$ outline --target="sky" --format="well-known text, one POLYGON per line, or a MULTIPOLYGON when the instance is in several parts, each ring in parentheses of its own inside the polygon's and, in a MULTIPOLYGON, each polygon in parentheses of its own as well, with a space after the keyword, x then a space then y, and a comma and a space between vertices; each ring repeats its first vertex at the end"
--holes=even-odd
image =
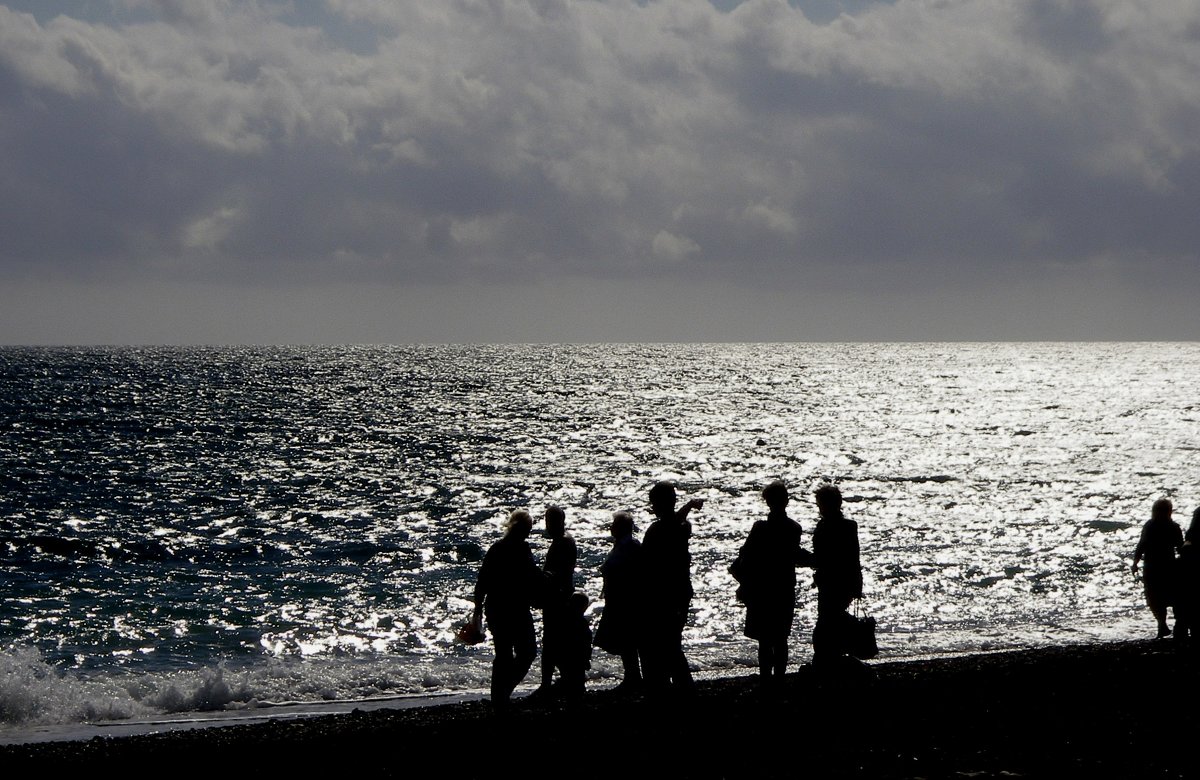
POLYGON ((1200 340, 1200 3, 1190 0, 604 0, 12 0, 0 3, 0 344, 70 344, 1069 340, 1200 340))

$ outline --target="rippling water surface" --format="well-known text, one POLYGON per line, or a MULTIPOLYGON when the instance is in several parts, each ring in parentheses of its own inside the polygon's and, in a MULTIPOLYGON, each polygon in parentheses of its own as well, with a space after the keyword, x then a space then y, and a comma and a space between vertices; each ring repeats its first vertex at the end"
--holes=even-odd
MULTIPOLYGON (((757 491, 779 476, 795 488, 791 514, 809 535, 815 522, 810 490, 825 479, 839 481, 860 531, 870 611, 879 618, 883 654, 896 656, 1149 634, 1153 627, 1127 569, 1137 531, 1155 497, 1173 497, 1183 524, 1200 498, 1200 344, 1014 344, 810 345, 806 344, 205 348, 0 348, 0 645, 0 720, 11 723, 122 717, 282 700, 319 700, 486 687, 490 647, 458 647, 452 630, 468 609, 475 569, 509 508, 563 504, 581 551, 576 583, 601 607, 597 567, 607 551, 606 522, 615 509, 633 509, 646 525, 645 491, 658 478, 676 479, 683 494, 708 500, 694 520, 694 615, 686 636, 689 656, 701 669, 742 670, 755 663, 726 567, 763 507, 757 491)), ((794 634, 796 661, 806 660, 815 598, 804 592, 794 634)), ((598 650, 593 675, 605 679, 619 667, 598 650)))

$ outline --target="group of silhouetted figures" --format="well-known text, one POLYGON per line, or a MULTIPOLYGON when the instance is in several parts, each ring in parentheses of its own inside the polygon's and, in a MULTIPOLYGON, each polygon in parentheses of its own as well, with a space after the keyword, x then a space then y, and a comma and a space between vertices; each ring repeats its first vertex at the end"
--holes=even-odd
MULTIPOLYGON (((694 682, 681 644, 692 598, 689 512, 703 508, 703 500, 693 498, 679 507, 675 485, 660 481, 648 491, 653 520, 639 542, 632 513, 617 511, 611 521, 612 548, 601 566, 604 606, 594 637, 585 614, 589 599, 573 588, 577 546, 566 530, 565 511, 552 505, 545 513, 545 528, 550 544, 540 569, 527 542, 534 523, 528 510, 514 510, 504 523, 504 535, 486 552, 476 582, 472 623, 480 634, 485 615, 495 648, 491 685, 493 706, 503 708, 538 656, 532 609, 540 609, 543 615, 541 684, 530 699, 560 697, 570 701, 582 696, 593 645, 620 657, 624 673, 618 691, 651 695, 692 692, 694 682)), ((798 567, 813 567, 818 591, 813 663, 822 666, 853 654, 849 635, 856 621, 847 611, 854 599, 863 596, 857 525, 843 515, 841 491, 830 483, 814 491, 820 518, 813 533, 811 552, 801 546, 801 527, 785 512, 791 497, 783 481, 773 481, 762 491, 768 518, 755 522, 730 571, 738 582, 737 597, 746 607, 745 635, 758 641, 759 675, 765 686, 781 680, 788 662, 788 642, 795 612, 798 567)))
POLYGON ((1194 511, 1186 533, 1172 518, 1174 507, 1169 499, 1160 499, 1152 505, 1151 518, 1144 525, 1133 557, 1132 572, 1137 576, 1139 563, 1143 564, 1142 576, 1146 601, 1158 624, 1158 639, 1173 635, 1182 641, 1200 639, 1200 507, 1194 511), (1173 608, 1176 623, 1173 633, 1167 622, 1167 607, 1173 608))

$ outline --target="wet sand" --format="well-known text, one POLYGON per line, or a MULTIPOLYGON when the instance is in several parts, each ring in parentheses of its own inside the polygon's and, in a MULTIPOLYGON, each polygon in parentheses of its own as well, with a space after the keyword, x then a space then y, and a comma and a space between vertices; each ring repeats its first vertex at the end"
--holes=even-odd
POLYGON ((872 661, 868 676, 849 670, 826 674, 806 665, 788 676, 777 690, 761 691, 751 675, 699 682, 695 695, 661 700, 628 697, 611 690, 589 691, 580 705, 515 703, 511 711, 498 716, 487 702, 469 702, 403 710, 385 710, 161 734, 0 747, 0 766, 13 770, 58 767, 191 776, 253 773, 318 775, 331 762, 335 771, 369 771, 374 776, 504 777, 508 775, 578 777, 824 777, 902 778, 969 777, 1187 777, 1200 773, 1194 738, 1200 723, 1192 703, 1200 689, 1199 652, 1165 641, 1069 646, 908 662, 872 661))

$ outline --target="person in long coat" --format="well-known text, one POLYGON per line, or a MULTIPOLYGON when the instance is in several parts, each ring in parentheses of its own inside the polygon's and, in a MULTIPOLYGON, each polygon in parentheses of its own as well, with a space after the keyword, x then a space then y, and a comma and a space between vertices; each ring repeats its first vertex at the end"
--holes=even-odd
POLYGON ((595 636, 595 645, 622 658, 623 678, 617 689, 624 692, 638 692, 642 686, 642 679, 639 647, 643 631, 643 609, 644 587, 641 543, 634 537, 635 525, 633 515, 626 511, 617 511, 612 517, 610 528, 613 546, 600 568, 603 581, 603 595, 604 604, 595 636))
POLYGON ((731 568, 740 585, 738 593, 747 610, 744 634, 757 641, 760 678, 765 684, 773 678, 777 681, 785 674, 789 653, 788 644, 796 607, 796 567, 809 564, 810 553, 801 547, 802 526, 787 515, 786 508, 790 499, 786 484, 780 480, 774 480, 761 493, 768 507, 768 519, 756 521, 731 568))

